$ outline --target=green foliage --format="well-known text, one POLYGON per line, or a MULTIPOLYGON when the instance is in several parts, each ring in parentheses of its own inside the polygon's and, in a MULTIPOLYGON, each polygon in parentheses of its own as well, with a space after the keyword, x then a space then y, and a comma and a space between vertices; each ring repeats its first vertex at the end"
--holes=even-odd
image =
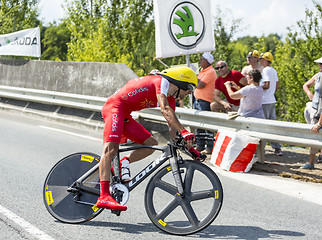
POLYGON ((218 8, 216 14, 216 16, 214 22, 214 35, 216 46, 216 50, 214 54, 215 61, 223 60, 227 62, 230 67, 235 68, 237 64, 236 65, 236 60, 237 60, 232 54, 234 50, 234 46, 231 44, 234 34, 238 31, 240 22, 241 22, 241 19, 229 19, 231 23, 229 28, 227 31, 227 13, 225 13, 218 8))
POLYGON ((232 69, 241 71, 243 67, 247 65, 246 59, 248 52, 255 49, 261 52, 270 50, 273 54, 276 48, 276 40, 280 41, 280 37, 276 34, 271 34, 266 37, 264 35, 260 38, 248 36, 240 38, 234 41, 232 39, 234 38, 235 34, 241 31, 241 27, 242 19, 235 19, 231 16, 229 16, 229 11, 224 12, 217 8, 216 17, 214 23, 214 33, 216 45, 216 50, 214 54, 215 61, 224 60, 228 63, 229 68, 232 69))
POLYGON ((271 34, 267 36, 268 37, 263 36, 259 38, 255 37, 248 36, 240 38, 239 38, 235 41, 229 43, 231 46, 232 50, 230 60, 228 61, 228 65, 229 65, 231 69, 233 69, 241 71, 243 67, 247 65, 247 62, 246 58, 248 53, 249 52, 253 50, 257 50, 262 53, 268 51, 272 52, 274 54, 276 48, 276 44, 281 41, 280 40, 280 36, 276 34, 271 34))
POLYGON ((39 20, 37 20, 38 15, 37 8, 38 4, 38 0, 1 0, 0 5, 0 34, 4 34, 13 32, 29 28, 37 27, 39 24, 39 20))
MULTIPOLYGON (((70 61, 100 61, 125 63, 140 76, 146 74, 155 68, 161 70, 166 67, 154 59, 155 53, 155 35, 154 22, 152 17, 153 13, 153 8, 152 1, 124 0, 99 1, 76 0, 66 1, 68 16, 65 20, 66 25, 71 33, 71 40, 68 44, 68 50, 67 59, 70 61), (95 10, 95 14, 91 14, 91 7, 95 10)), ((233 47, 230 42, 237 30, 240 20, 233 20, 228 33, 226 33, 223 18, 223 14, 218 9, 220 17, 216 18, 215 23, 215 37, 217 45, 217 49, 214 53, 216 59, 224 59, 230 61, 231 55, 233 51, 233 47)), ((186 56, 163 59, 163 62, 168 66, 186 64, 186 56)), ((192 54, 190 57, 190 62, 198 62, 201 54, 192 54)))
POLYGON ((238 42, 246 46, 251 49, 252 48, 254 47, 254 44, 258 42, 258 37, 252 36, 254 37, 250 36, 244 36, 246 37, 238 38, 236 42, 238 42))
MULTIPOLYGON (((37 19, 38 15, 38 0, 0 0, 0 35, 14 32, 25 29, 32 28, 36 27, 40 25, 40 21, 37 19)), ((25 59, 28 57, 14 56, 10 56, 10 59, 25 59)))
POLYGON ((50 23, 50 27, 44 28, 44 36, 42 42, 43 46, 43 50, 41 59, 46 60, 62 61, 66 61, 67 59, 67 44, 70 40, 70 33, 65 24, 63 23, 62 23, 58 25, 54 22, 55 23, 50 23))
POLYGON ((100 43, 102 37, 97 37, 100 29, 101 23, 102 14, 100 10, 101 2, 96 0, 92 5, 92 1, 82 0, 77 1, 73 0, 74 1, 66 1, 66 4, 68 12, 68 18, 65 19, 64 22, 71 35, 70 36, 70 42, 66 45, 68 45, 68 50, 67 59, 70 61, 94 61, 93 56, 96 56, 97 59, 101 59, 101 62, 107 60, 104 58, 102 59, 101 49, 100 48, 102 47, 100 43))
POLYGON ((289 28, 289 33, 285 43, 278 42, 275 54, 274 68, 277 70, 280 84, 280 89, 276 94, 278 99, 277 110, 278 115, 285 121, 301 122, 305 122, 303 112, 306 104, 309 100, 302 88, 304 83, 313 77, 319 70, 317 64, 313 61, 321 57, 322 43, 321 27, 322 19, 322 9, 321 5, 314 1, 315 10, 306 10, 306 19, 297 22, 298 29, 293 29, 289 28))
POLYGON ((74 0, 67 3, 68 15, 65 21, 67 26, 71 33, 71 40, 68 44, 68 60, 73 61, 102 61, 126 63, 131 68, 139 75, 146 74, 158 64, 153 60, 154 52, 154 23, 151 17, 153 10, 152 1, 123 0, 99 1, 74 0))
MULTIPOLYGON (((126 64, 141 77, 154 69, 164 70, 165 66, 154 59, 155 53, 155 33, 153 15, 153 1, 127 0, 65 0, 64 6, 67 11, 67 16, 59 26, 55 22, 48 27, 41 28, 43 51, 42 59, 60 61, 117 62, 126 64)), ((322 9, 321 4, 314 0, 314 10, 305 9, 306 18, 298 22, 296 28, 289 28, 289 34, 283 42, 278 34, 271 34, 267 36, 257 37, 247 36, 233 41, 235 34, 241 30, 241 19, 234 19, 230 13, 217 10, 214 20, 214 36, 216 44, 216 50, 214 54, 215 62, 219 60, 225 60, 231 69, 240 70, 247 65, 246 58, 248 52, 255 49, 261 52, 270 51, 274 56, 273 67, 277 70, 280 88, 276 93, 277 101, 277 112, 278 118, 287 121, 304 122, 303 111, 308 99, 302 88, 303 84, 320 70, 314 60, 321 57, 322 43, 322 34, 321 30, 322 18, 322 9)), ((8 33, 41 25, 37 19, 38 15, 37 5, 40 0, 0 0, 0 34, 8 33)), ((167 66, 186 64, 186 56, 162 59, 167 66)), ((194 63, 199 61, 200 54, 192 54, 189 61, 194 63)))

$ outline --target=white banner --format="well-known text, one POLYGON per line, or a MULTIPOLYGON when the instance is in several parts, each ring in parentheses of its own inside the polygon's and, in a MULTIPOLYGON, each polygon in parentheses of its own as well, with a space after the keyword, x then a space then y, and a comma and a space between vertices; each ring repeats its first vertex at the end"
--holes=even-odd
POLYGON ((154 0, 155 29, 156 47, 156 58, 164 58, 182 55, 185 55, 215 50, 214 31, 211 22, 211 11, 210 0, 154 0))
POLYGON ((40 29, 39 27, 38 27, 35 28, 27 29, 12 33, 3 35, 0 35, 0 55, 19 56, 23 56, 38 57, 38 59, 41 55, 40 29))

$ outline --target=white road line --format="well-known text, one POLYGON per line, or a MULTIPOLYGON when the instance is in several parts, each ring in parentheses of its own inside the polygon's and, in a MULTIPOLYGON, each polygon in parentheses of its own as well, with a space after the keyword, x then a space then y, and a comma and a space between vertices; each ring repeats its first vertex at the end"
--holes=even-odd
POLYGON ((46 126, 41 125, 38 127, 42 128, 58 132, 74 136, 81 137, 86 139, 98 141, 102 141, 102 139, 97 138, 84 135, 71 132, 55 128, 48 127, 46 126))
POLYGON ((23 219, 17 215, 10 211, 4 207, 0 205, 0 214, 2 214, 8 218, 10 220, 14 222, 24 229, 26 231, 38 239, 45 240, 54 240, 54 238, 53 238, 42 231, 28 222, 23 219))

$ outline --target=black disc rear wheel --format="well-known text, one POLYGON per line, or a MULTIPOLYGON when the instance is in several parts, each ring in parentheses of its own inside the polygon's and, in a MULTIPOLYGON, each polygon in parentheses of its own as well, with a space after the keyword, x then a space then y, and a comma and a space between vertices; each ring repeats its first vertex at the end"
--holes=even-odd
POLYGON ((87 221, 95 217, 103 210, 96 207, 96 202, 99 195, 99 172, 96 171, 83 181, 83 185, 94 189, 98 193, 90 193, 86 191, 80 190, 76 187, 71 191, 72 184, 89 170, 99 163, 100 156, 90 153, 76 153, 66 157, 61 160, 52 168, 47 177, 44 184, 43 193, 44 202, 47 209, 52 216, 58 220, 67 223, 79 223, 87 221))

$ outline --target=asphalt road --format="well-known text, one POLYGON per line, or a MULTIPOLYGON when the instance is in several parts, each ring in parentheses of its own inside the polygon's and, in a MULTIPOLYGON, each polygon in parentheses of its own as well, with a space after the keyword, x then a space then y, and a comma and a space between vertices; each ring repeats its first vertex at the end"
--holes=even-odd
MULTIPOLYGON (((0 239, 150 239, 246 239, 321 239, 322 233, 321 223, 322 215, 322 205, 308 201, 270 189, 261 187, 261 184, 254 184, 239 180, 218 172, 224 188, 224 202, 221 212, 213 224, 201 232, 194 235, 182 237, 168 235, 159 231, 150 221, 146 214, 143 201, 144 189, 146 183, 141 185, 131 193, 130 199, 127 205, 129 209, 119 217, 111 214, 108 210, 104 211, 92 221, 82 224, 75 225, 61 223, 57 221, 47 212, 43 203, 42 190, 45 177, 53 165, 61 158, 71 153, 83 151, 101 153, 101 135, 97 133, 30 117, 20 114, 15 114, 0 110, 0 239)), ((150 160, 133 164, 132 169, 141 168, 150 160)), ((256 177, 252 181, 257 182, 256 177)), ((270 182, 266 182, 266 187, 270 182)))

